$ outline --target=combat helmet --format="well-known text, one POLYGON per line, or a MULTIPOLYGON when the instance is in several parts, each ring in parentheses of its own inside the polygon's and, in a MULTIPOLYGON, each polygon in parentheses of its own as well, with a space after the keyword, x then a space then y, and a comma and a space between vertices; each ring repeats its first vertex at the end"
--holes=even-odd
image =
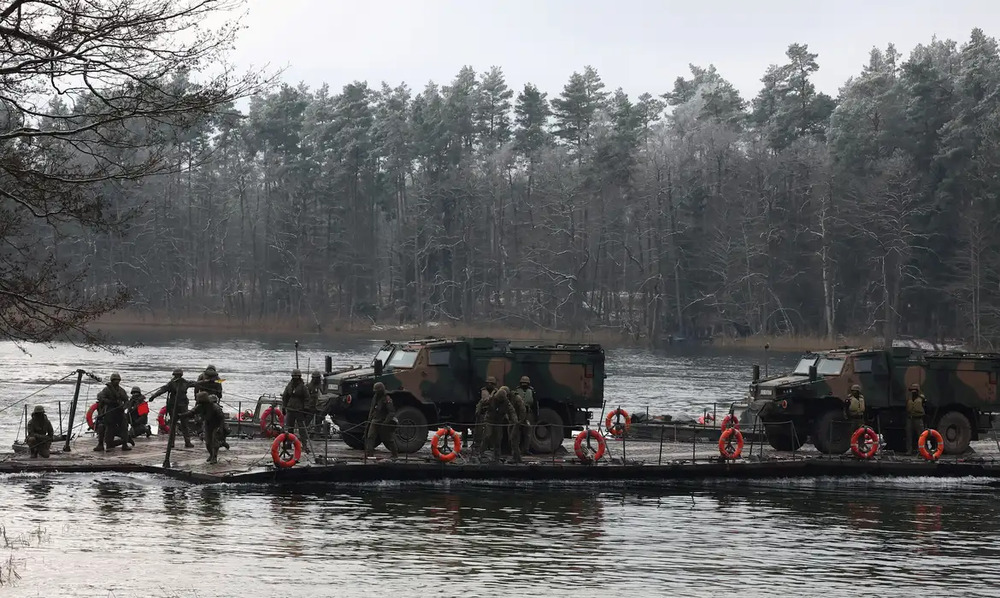
POLYGON ((312 378, 314 379, 318 379, 322 377, 321 372, 317 370, 312 373, 312 378))
POLYGON ((42 414, 43 416, 45 412, 44 406, 40 405, 36 405, 33 410, 32 413, 34 415, 42 414))
POLYGON ((117 372, 113 372, 110 378, 111 382, 117 381, 121 382, 121 377, 117 372))
POLYGON ((141 394, 141 390, 140 387, 136 386, 133 386, 131 390, 131 394, 141 394))
POLYGON ((210 396, 207 391, 202 390, 197 393, 195 397, 196 402, 209 402, 210 396))
POLYGON ((173 377, 179 377, 183 376, 183 372, 179 367, 172 372, 173 377))
POLYGON ((530 379, 527 375, 523 375, 520 379, 519 383, 523 385, 530 385, 530 379))
POLYGON ((386 389, 385 390, 385 385, 381 382, 375 382, 373 386, 373 391, 376 393, 384 393, 386 389))
POLYGON ((294 369, 292 372, 292 378, 301 377, 301 371, 298 369, 294 369))
POLYGON ((851 386, 851 391, 856 391, 860 392, 861 390, 861 389, 860 385, 856 384, 855 384, 851 386))
POLYGON ((497 380, 495 376, 487 376, 486 381, 485 379, 486 384, 492 384, 496 385, 497 384, 497 380))

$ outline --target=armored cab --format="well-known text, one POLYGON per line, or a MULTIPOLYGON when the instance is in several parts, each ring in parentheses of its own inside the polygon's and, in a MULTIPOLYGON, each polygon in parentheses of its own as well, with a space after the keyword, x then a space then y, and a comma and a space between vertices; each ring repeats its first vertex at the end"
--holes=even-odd
POLYGON ((943 434, 946 454, 959 454, 967 450, 970 442, 992 428, 994 415, 1000 408, 996 379, 1000 371, 1000 354, 972 353, 956 351, 932 351, 897 347, 890 349, 842 349, 805 354, 791 373, 753 381, 751 388, 752 408, 758 413, 773 448, 792 451, 808 441, 823 453, 839 454, 849 450, 851 430, 845 418, 845 401, 853 384, 859 385, 866 401, 866 422, 883 435, 892 449, 905 445, 906 395, 909 385, 918 383, 927 399, 927 424, 943 434))
POLYGON ((459 338, 426 339, 400 343, 386 343, 378 352, 369 367, 327 372, 323 375, 327 411, 336 422, 346 443, 354 448, 361 448, 364 427, 371 401, 373 383, 381 380, 392 398, 397 410, 397 447, 403 452, 416 452, 426 442, 428 430, 447 424, 458 430, 469 430, 475 423, 475 407, 488 376, 495 376, 500 384, 515 388, 523 375, 530 377, 538 407, 530 445, 535 452, 550 452, 586 423, 589 409, 602 407, 605 372, 605 356, 600 344, 530 344, 490 338, 459 338))

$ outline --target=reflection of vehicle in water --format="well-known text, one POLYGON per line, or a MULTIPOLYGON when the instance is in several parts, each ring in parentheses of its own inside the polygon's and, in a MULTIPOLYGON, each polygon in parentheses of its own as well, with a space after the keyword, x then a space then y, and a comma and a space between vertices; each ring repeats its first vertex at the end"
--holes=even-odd
POLYGON ((427 440, 427 432, 445 424, 461 430, 471 428, 476 420, 475 407, 488 375, 496 377, 500 384, 515 388, 521 376, 529 376, 537 403, 531 447, 535 452, 550 452, 587 422, 589 408, 600 408, 603 402, 604 350, 596 344, 561 344, 547 345, 517 344, 508 340, 460 337, 427 339, 405 343, 387 343, 379 350, 370 366, 333 371, 328 357, 321 402, 340 428, 344 441, 353 448, 362 448, 363 423, 367 418, 375 381, 384 383, 395 405, 397 421, 396 444, 400 451, 412 453, 420 449, 427 440))
POLYGON ((997 381, 1000 370, 1000 354, 928 351, 903 346, 885 350, 843 349, 805 354, 792 373, 752 381, 751 392, 754 409, 764 424, 770 444, 778 450, 795 450, 809 439, 820 452, 838 454, 848 451, 853 430, 845 419, 844 402, 852 385, 859 385, 865 398, 867 421, 885 436, 892 449, 905 447, 906 396, 908 385, 919 384, 928 401, 928 425, 940 431, 944 437, 946 454, 959 454, 967 450, 970 442, 992 428, 993 413, 1000 410, 997 381))

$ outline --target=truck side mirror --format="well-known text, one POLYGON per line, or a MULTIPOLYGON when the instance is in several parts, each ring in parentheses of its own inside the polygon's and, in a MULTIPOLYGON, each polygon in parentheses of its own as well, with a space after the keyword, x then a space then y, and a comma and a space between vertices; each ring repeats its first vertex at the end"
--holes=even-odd
POLYGON ((757 363, 752 366, 752 376, 753 382, 758 382, 760 379, 760 367, 757 363))
POLYGON ((811 365, 810 367, 809 365, 809 379, 810 381, 814 381, 818 378, 817 369, 815 365, 811 365))
POLYGON ((383 363, 381 359, 374 359, 374 374, 376 377, 381 375, 383 372, 383 363))
POLYGON ((324 364, 326 373, 332 373, 332 356, 327 355, 324 360, 324 364))

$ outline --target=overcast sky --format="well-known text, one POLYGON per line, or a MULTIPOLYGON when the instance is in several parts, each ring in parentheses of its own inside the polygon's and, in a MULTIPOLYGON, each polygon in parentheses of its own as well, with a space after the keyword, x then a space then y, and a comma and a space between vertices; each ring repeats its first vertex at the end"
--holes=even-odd
POLYGON ((588 64, 595 66, 610 90, 620 86, 633 97, 645 91, 660 94, 670 89, 676 76, 688 74, 688 64, 715 65, 749 100, 759 91, 759 80, 769 64, 784 62, 784 51, 791 42, 806 43, 819 57, 820 70, 814 80, 820 89, 834 95, 848 77, 859 72, 873 46, 884 47, 892 41, 903 54, 936 36, 966 42, 973 27, 982 27, 990 36, 1000 36, 1000 0, 762 0, 756 1, 716 0, 390 0, 249 0, 247 16, 234 59, 241 65, 288 67, 283 81, 317 86, 326 82, 335 90, 356 79, 377 85, 384 80, 394 85, 404 81, 419 91, 429 79, 446 85, 464 64, 483 72, 493 65, 502 67, 510 85, 519 90, 528 81, 556 96, 573 72, 588 64))

